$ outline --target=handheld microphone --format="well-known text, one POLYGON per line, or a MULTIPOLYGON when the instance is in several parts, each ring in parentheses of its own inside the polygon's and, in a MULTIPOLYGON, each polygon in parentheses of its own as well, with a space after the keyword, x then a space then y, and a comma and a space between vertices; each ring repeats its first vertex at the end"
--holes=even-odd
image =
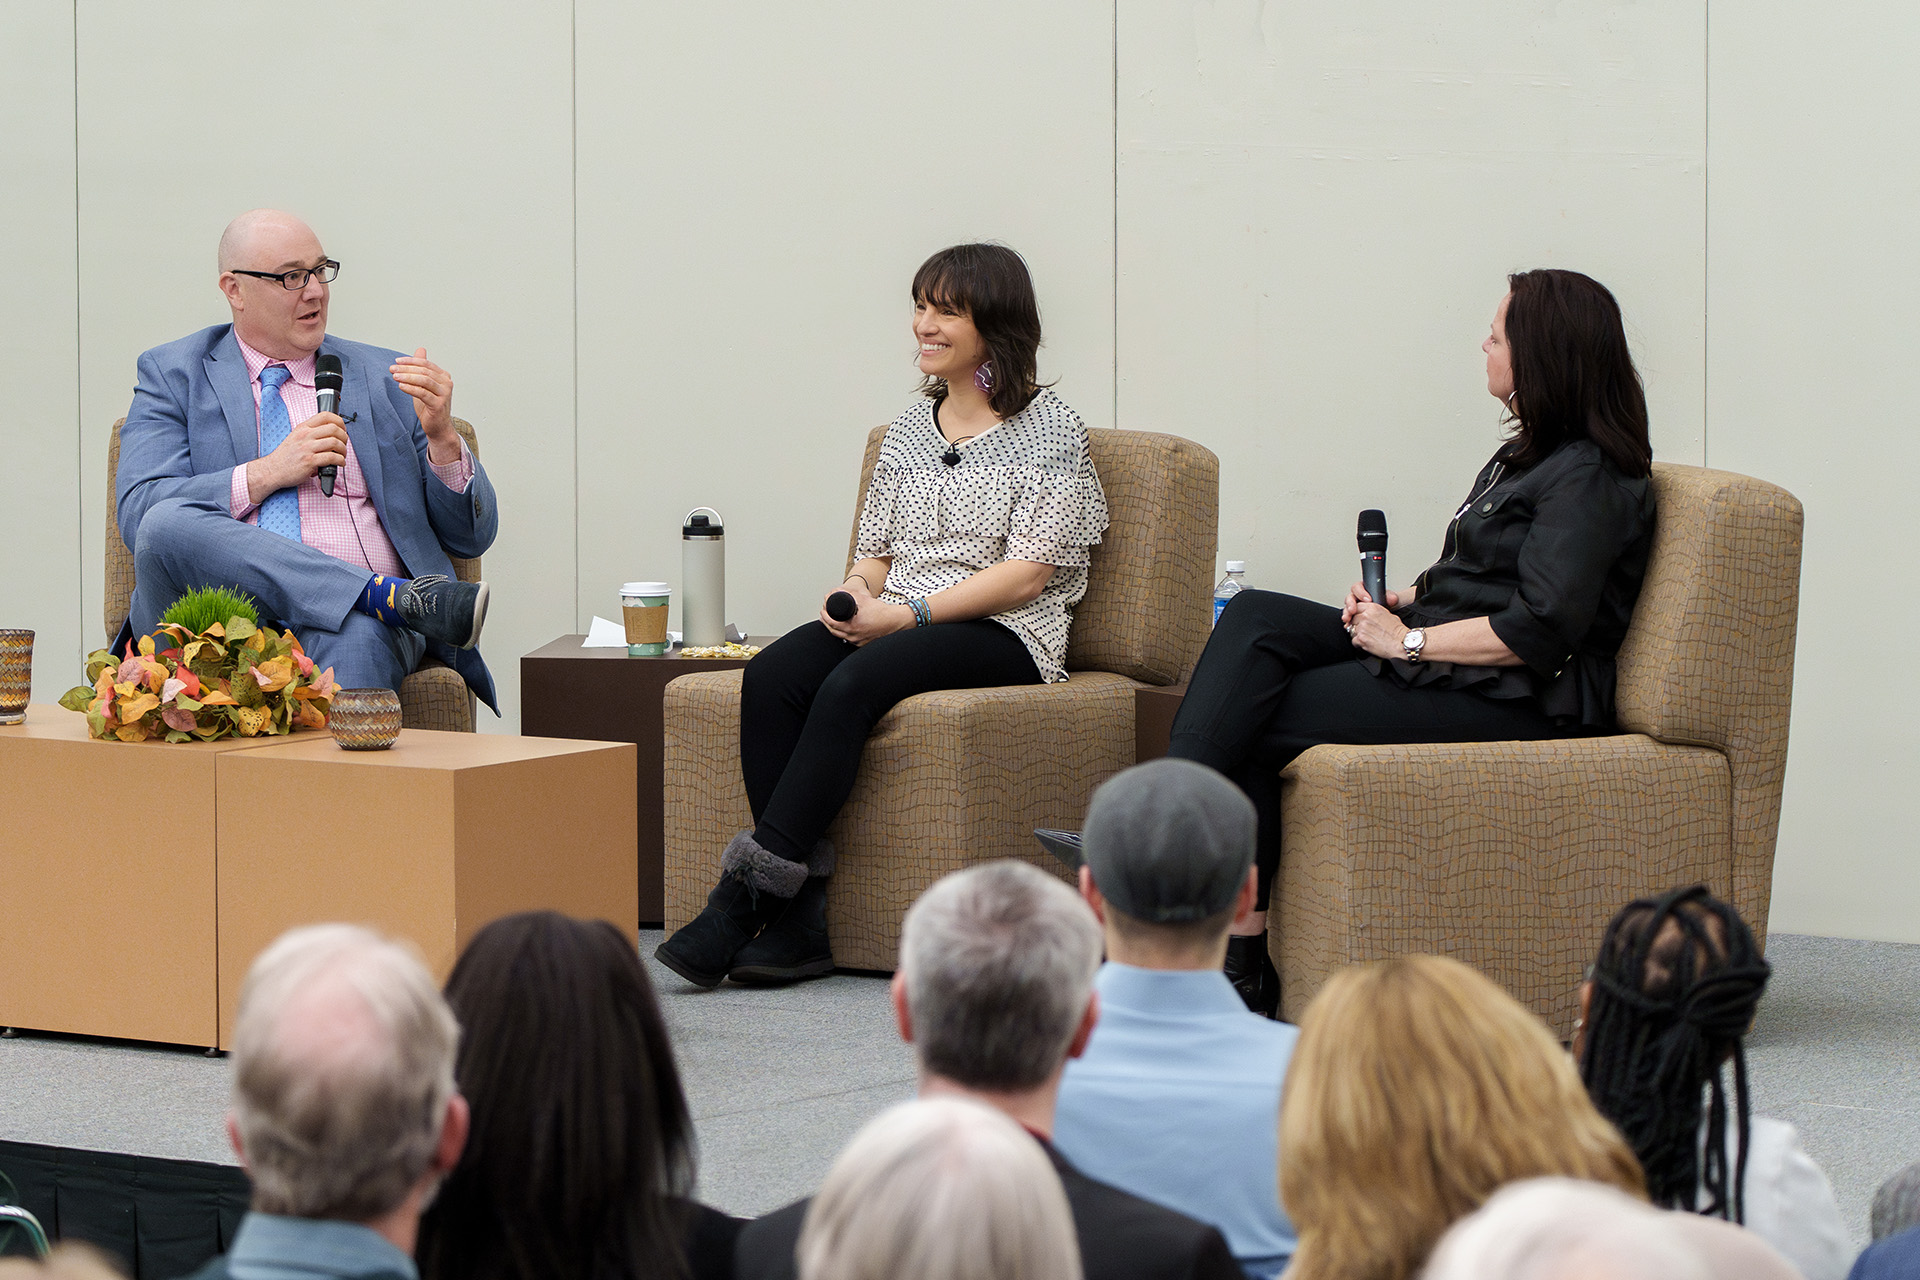
POLYGON ((843 622, 851 620, 857 612, 857 603, 850 593, 843 591, 835 591, 828 596, 825 603, 825 609, 828 615, 836 621, 843 622))
MULTIPOLYGON (((315 381, 317 408, 320 413, 338 413, 340 393, 343 387, 343 375, 340 357, 332 354, 320 354, 315 361, 315 381)), ((338 468, 330 463, 319 470, 320 485, 324 496, 332 497, 338 468)))
POLYGON ((1360 512, 1358 519, 1357 542, 1361 560, 1361 580, 1363 588, 1375 602, 1385 606, 1386 594, 1385 557, 1388 539, 1386 520, 1383 510, 1368 509, 1360 512))

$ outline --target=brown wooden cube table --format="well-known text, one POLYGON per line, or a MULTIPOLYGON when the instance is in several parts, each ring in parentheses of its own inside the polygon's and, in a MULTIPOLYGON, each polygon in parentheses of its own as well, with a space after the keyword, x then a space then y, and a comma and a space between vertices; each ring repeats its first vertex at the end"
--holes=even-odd
MULTIPOLYGON (((658 927, 664 920, 663 694, 666 684, 681 675, 740 667, 744 659, 689 659, 671 654, 658 657, 629 657, 623 647, 583 648, 581 634, 560 637, 521 658, 521 731, 548 737, 634 743, 637 747, 637 801, 639 865, 638 922, 644 927, 658 927)), ((748 637, 746 643, 764 647, 778 637, 748 637)))
POLYGON ((219 759, 217 892, 220 1045, 228 1044, 241 981, 256 955, 285 929, 322 920, 364 923, 417 944, 438 979, 445 979, 459 950, 482 925, 512 912, 545 908, 614 922, 629 932, 636 922, 634 747, 628 744, 406 729, 388 751, 344 751, 328 736, 310 735, 254 750, 229 752, 219 759))
MULTIPOLYGON (((0 727, 0 995, 0 1026, 208 1046, 215 1045, 219 1009, 216 962, 216 767, 219 759, 291 741, 283 737, 177 744, 91 740, 85 716, 51 704, 33 704, 22 724, 0 727)), ((337 751, 328 734, 308 732, 294 736, 337 751)))

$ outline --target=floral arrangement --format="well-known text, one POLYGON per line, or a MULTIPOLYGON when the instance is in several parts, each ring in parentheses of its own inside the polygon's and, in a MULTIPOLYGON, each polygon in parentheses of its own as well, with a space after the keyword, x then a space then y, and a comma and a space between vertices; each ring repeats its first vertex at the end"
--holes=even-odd
POLYGON ((139 638, 124 657, 104 649, 89 654, 85 673, 90 684, 75 686, 58 700, 64 708, 86 714, 92 737, 134 742, 155 738, 176 742, 290 733, 296 728, 324 728, 335 687, 332 668, 319 673, 291 631, 277 632, 260 626, 251 600, 217 589, 184 596, 153 634, 139 638), (209 621, 224 612, 225 622, 209 621))

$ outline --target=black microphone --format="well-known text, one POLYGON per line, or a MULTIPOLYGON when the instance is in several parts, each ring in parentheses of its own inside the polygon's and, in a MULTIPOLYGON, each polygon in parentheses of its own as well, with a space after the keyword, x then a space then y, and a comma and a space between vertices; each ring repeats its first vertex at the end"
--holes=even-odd
POLYGON ((1358 519, 1357 542, 1361 560, 1361 581, 1364 589, 1376 603, 1386 606, 1385 556, 1387 545, 1387 527, 1384 512, 1377 509, 1368 509, 1360 512, 1358 519))
MULTIPOLYGON (((337 355, 321 354, 315 360, 315 381, 317 408, 320 413, 338 413, 339 399, 343 384, 341 360, 337 355)), ((337 471, 336 465, 328 464, 319 470, 320 485, 324 495, 332 497, 337 471)))
POLYGON ((851 620, 857 612, 857 603, 850 593, 843 591, 835 591, 828 596, 825 603, 825 609, 828 615, 836 621, 843 622, 851 620))

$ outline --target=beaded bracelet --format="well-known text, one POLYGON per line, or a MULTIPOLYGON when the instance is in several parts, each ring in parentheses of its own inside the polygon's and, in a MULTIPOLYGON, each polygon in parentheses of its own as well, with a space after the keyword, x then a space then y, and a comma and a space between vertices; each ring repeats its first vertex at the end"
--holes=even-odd
POLYGON ((909 598, 907 602, 914 615, 916 628, 925 627, 931 625, 933 621, 930 606, 924 597, 909 598))

